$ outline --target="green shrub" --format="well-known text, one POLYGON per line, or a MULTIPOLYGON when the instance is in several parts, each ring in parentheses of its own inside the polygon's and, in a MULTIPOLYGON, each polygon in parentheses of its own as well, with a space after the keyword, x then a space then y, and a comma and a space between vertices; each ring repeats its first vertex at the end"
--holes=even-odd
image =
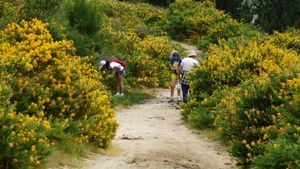
POLYGON ((102 12, 101 8, 97 5, 97 1, 95 0, 70 0, 68 4, 67 12, 67 16, 71 26, 80 32, 81 34, 90 36, 95 34, 100 29, 102 22, 101 18, 102 12))
POLYGON ((279 169, 285 168, 288 169, 293 169, 300 168, 300 160, 299 162, 300 156, 300 143, 298 139, 298 141, 293 143, 286 139, 278 139, 276 140, 271 142, 266 145, 266 153, 263 155, 261 155, 254 159, 254 164, 255 168, 262 169, 268 168, 279 169))
POLYGON ((2 29, 8 24, 12 22, 18 22, 20 19, 20 12, 22 5, 22 3, 20 2, 14 2, 7 0, 0 0, 0 5, 1 3, 0 10, 0 29, 2 29))
POLYGON ((255 27, 241 23, 240 23, 233 19, 227 14, 220 11, 215 8, 212 2, 208 1, 200 2, 196 2, 192 0, 180 0, 170 5, 168 16, 169 18, 169 22, 168 29, 170 34, 173 38, 180 39, 189 39, 196 43, 199 49, 205 49, 211 44, 217 43, 219 40, 223 39, 227 40, 233 38, 242 36, 248 38, 257 36, 259 33, 255 27))
POLYGON ((36 18, 41 20, 46 21, 50 19, 60 8, 63 3, 63 0, 59 0, 43 1, 30 0, 27 0, 23 1, 24 4, 22 8, 22 16, 21 14, 22 19, 29 20, 36 18))

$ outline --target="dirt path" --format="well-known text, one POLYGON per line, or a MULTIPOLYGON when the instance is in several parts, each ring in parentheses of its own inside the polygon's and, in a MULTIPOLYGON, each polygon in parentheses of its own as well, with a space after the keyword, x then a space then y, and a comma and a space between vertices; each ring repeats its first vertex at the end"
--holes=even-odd
MULTIPOLYGON (((75 168, 86 169, 230 169, 235 168, 235 162, 230 158, 228 154, 220 144, 205 137, 194 134, 185 126, 180 118, 180 110, 177 109, 174 103, 172 104, 168 103, 169 90, 163 89, 159 89, 154 92, 157 97, 142 104, 136 105, 126 109, 120 109, 116 111, 117 122, 121 125, 112 143, 112 147, 99 153, 92 154, 86 159, 78 161, 74 164, 60 166, 59 169, 71 169, 75 168)), ((185 44, 174 42, 180 44, 188 50, 194 50, 201 55, 201 52, 196 47, 185 44)))
MULTIPOLYGON (((198 48, 196 46, 187 44, 186 43, 182 43, 177 41, 172 40, 174 41, 171 41, 175 44, 179 44, 180 45, 188 51, 192 51, 190 50, 197 51, 195 52, 199 55, 197 56, 199 57, 195 58, 199 60, 203 53, 202 51, 198 50, 198 48)), ((181 57, 183 58, 186 56, 181 57)))
MULTIPOLYGON (((85 169, 187 169, 226 169, 234 167, 234 163, 223 149, 221 145, 206 138, 193 134, 188 130, 180 119, 179 110, 173 105, 167 102, 167 97, 169 94, 169 90, 161 89, 158 92, 158 97, 142 104, 133 106, 128 109, 123 109, 117 110, 117 117, 120 127, 115 138, 112 143, 112 148, 102 152, 101 154, 91 154, 88 158, 83 160, 78 168, 85 169)), ((70 168, 65 166, 64 168, 70 168)))

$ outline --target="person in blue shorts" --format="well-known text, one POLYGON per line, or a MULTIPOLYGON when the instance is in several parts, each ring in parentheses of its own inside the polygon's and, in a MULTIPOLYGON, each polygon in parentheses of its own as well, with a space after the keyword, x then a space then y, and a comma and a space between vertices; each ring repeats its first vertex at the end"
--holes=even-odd
POLYGON ((123 96, 124 94, 124 87, 125 71, 125 67, 120 64, 120 63, 113 61, 111 61, 101 60, 99 64, 99 70, 103 70, 101 69, 106 68, 108 70, 117 72, 116 73, 116 89, 117 91, 116 96, 123 96))

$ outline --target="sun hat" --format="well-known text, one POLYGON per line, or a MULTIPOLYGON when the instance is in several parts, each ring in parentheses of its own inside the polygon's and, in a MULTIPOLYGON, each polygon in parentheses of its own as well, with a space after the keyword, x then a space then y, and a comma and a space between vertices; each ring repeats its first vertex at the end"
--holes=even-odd
POLYGON ((105 60, 101 60, 99 64, 99 69, 103 69, 102 68, 106 63, 106 61, 105 60))
POLYGON ((193 56, 197 56, 196 52, 194 51, 189 51, 187 56, 189 57, 193 56))
POLYGON ((170 57, 179 57, 179 55, 178 51, 174 50, 173 50, 170 57))

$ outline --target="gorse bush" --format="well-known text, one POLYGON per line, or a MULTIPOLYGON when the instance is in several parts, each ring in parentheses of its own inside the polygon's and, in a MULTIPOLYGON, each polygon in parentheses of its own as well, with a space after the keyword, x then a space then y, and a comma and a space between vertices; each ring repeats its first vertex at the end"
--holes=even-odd
POLYGON ((198 43, 198 47, 202 49, 206 49, 209 44, 217 43, 218 40, 223 39, 228 40, 228 39, 241 36, 250 37, 255 36, 260 33, 250 26, 238 22, 230 17, 230 15, 216 9, 211 1, 197 2, 193 0, 177 0, 176 2, 170 5, 170 8, 168 8, 168 18, 169 20, 168 29, 171 36, 178 39, 189 39, 193 42, 198 43))
MULTIPOLYGON (((159 9, 145 3, 133 4, 126 2, 122 3, 114 2, 107 2, 103 1, 101 5, 105 7, 106 22, 101 29, 102 34, 104 34, 107 39, 110 39, 110 44, 105 51, 106 55, 102 56, 103 58, 110 57, 110 53, 116 53, 118 57, 127 62, 126 73, 128 84, 130 85, 134 84, 143 87, 148 87, 167 86, 167 82, 169 81, 170 74, 168 70, 169 57, 172 50, 180 48, 172 44, 169 38, 165 36, 160 36, 166 34, 163 29, 166 24, 164 24, 166 19, 166 9, 159 9)), ((108 77, 112 80, 112 75, 108 77)))
POLYGON ((1 72, 0 77, 2 82, 8 86, 7 90, 12 92, 8 94, 1 110, 5 110, 6 115, 1 116, 1 121, 6 124, 7 122, 8 129, 1 127, 1 135, 8 136, 13 135, 11 140, 2 144, 7 147, 7 154, 0 157, 1 165, 6 165, 16 168, 20 166, 27 168, 32 168, 40 163, 42 159, 48 152, 47 146, 49 141, 59 142, 59 137, 55 131, 63 131, 64 134, 71 135, 77 142, 91 142, 96 143, 101 147, 106 147, 111 141, 114 136, 117 125, 114 118, 114 113, 111 103, 111 98, 106 89, 101 83, 101 76, 89 65, 82 62, 81 59, 74 54, 75 50, 71 42, 66 40, 58 41, 53 40, 47 29, 47 25, 38 20, 33 20, 29 22, 23 21, 19 24, 9 24, 0 34, 0 51, 1 55, 0 62, 1 72), (17 143, 25 153, 30 153, 30 146, 37 153, 26 163, 19 164, 22 156, 31 157, 18 152, 17 149, 10 149, 6 146, 13 146, 17 143), (15 106, 9 109, 6 105, 12 105, 15 106), (16 150, 16 154, 10 155, 16 150), (55 123, 54 128, 50 127, 55 123), (8 165, 4 161, 9 161, 8 165), (40 143, 40 139, 44 141, 40 143), (57 130, 60 128, 64 130, 57 130))
MULTIPOLYGON (((220 41, 218 45, 213 45, 210 47, 206 57, 200 62, 200 66, 195 70, 191 76, 192 80, 191 84, 193 96, 191 102, 187 104, 183 114, 185 119, 194 123, 195 120, 200 122, 207 118, 204 114, 210 113, 214 120, 210 124, 219 130, 223 140, 231 144, 231 154, 239 159, 245 165, 250 164, 254 161, 257 165, 264 169, 263 161, 271 158, 277 154, 271 154, 277 152, 265 147, 278 139, 287 139, 287 144, 282 146, 287 148, 296 145, 299 138, 299 113, 295 111, 295 107, 299 106, 298 97, 298 75, 300 70, 299 66, 300 62, 299 57, 295 51, 279 47, 275 36, 258 39, 253 39, 249 41, 240 41, 234 42, 233 46, 229 46, 225 41, 220 41)), ((272 164, 277 164, 285 169, 291 166, 297 166, 298 164, 294 157, 288 156, 280 156, 272 162, 267 162, 265 166, 272 164), (280 162, 285 160, 285 164, 280 162)), ((204 127, 208 125, 202 122, 199 127, 204 127)))
POLYGON ((300 31, 295 29, 290 29, 283 33, 281 33, 275 32, 271 38, 270 39, 271 42, 280 47, 283 47, 291 50, 295 50, 299 55, 300 53, 300 31))

